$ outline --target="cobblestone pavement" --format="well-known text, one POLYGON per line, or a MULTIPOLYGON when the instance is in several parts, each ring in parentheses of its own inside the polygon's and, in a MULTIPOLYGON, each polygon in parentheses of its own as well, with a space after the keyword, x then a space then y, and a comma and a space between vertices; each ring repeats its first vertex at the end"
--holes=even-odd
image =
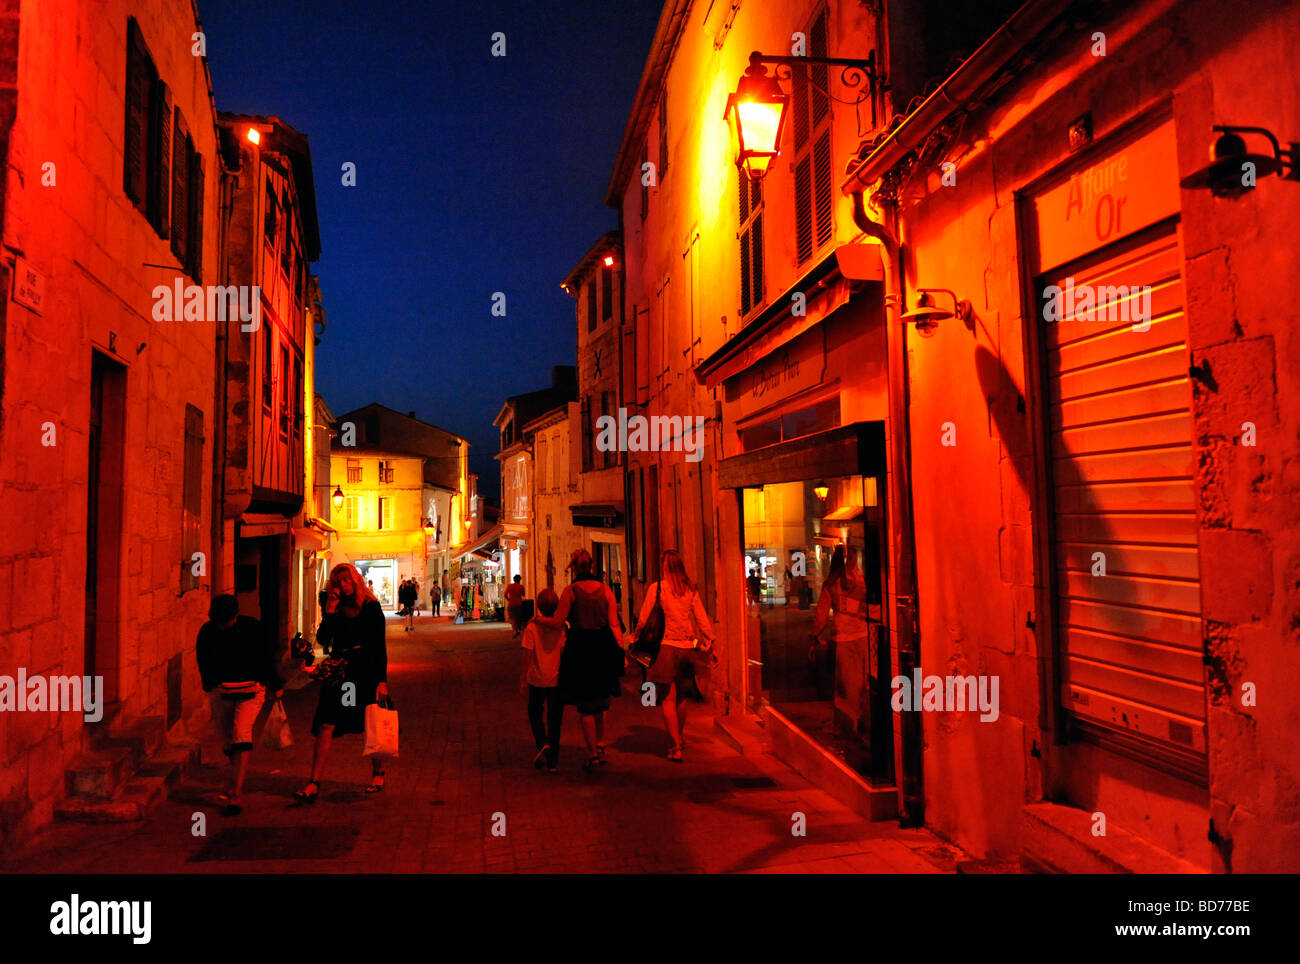
POLYGON ((507 627, 496 624, 458 626, 425 616, 412 634, 389 620, 390 690, 401 716, 401 759, 388 763, 386 791, 369 797, 360 791, 370 778, 359 735, 336 740, 318 802, 306 807, 291 800, 309 774, 315 686, 285 694, 296 745, 285 751, 254 750, 242 815, 224 819, 216 799, 226 773, 216 737, 204 743, 202 769, 140 823, 113 825, 61 824, 0 864, 5 872, 135 873, 243 873, 814 872, 951 873, 960 853, 926 831, 865 821, 768 755, 742 756, 721 739, 704 704, 692 704, 685 763, 668 762, 661 716, 629 693, 614 702, 607 735, 609 766, 585 773, 577 714, 567 708, 559 773, 548 775, 531 767, 534 751, 518 682, 519 654, 507 627), (806 815, 806 837, 791 834, 795 813, 806 815), (195 813, 206 814, 206 836, 194 836, 195 813))

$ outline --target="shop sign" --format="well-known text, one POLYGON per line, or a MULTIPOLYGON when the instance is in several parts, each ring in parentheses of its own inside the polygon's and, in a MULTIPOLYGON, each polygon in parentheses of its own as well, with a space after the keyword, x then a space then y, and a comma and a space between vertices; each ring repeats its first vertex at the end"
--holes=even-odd
POLYGON ((1172 120, 1096 160, 1063 183, 1035 197, 1032 202, 1039 254, 1035 275, 1079 257, 1177 213, 1179 206, 1175 139, 1172 120))
POLYGON ((826 365, 824 327, 819 326, 806 334, 771 353, 762 360, 739 374, 727 385, 726 399, 735 405, 732 415, 733 420, 744 418, 749 414, 768 407, 781 400, 816 386, 822 382, 826 365))

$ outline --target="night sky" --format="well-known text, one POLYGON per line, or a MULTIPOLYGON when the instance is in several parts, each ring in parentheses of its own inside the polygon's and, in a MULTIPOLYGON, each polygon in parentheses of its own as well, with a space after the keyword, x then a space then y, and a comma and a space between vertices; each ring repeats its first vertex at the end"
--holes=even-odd
POLYGON ((322 240, 319 274, 328 324, 318 351, 317 388, 336 415, 375 400, 468 437, 482 491, 495 498, 499 483, 493 420, 506 396, 549 386, 551 365, 575 363, 574 305, 558 285, 594 241, 618 222, 602 200, 661 7, 659 0, 440 3, 324 0, 199 0, 217 109, 278 116, 310 137, 322 240), (507 294, 507 318, 491 317, 494 291, 507 294), (506 57, 491 56, 492 33, 506 34, 506 57), (341 167, 356 163, 356 187, 343 187, 341 167))

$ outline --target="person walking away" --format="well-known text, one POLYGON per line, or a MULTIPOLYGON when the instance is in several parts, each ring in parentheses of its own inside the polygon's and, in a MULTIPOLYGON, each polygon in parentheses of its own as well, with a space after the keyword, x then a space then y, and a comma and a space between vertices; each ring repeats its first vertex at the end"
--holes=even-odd
POLYGON ((201 628, 196 639, 196 656, 203 689, 210 694, 214 719, 220 725, 225 741, 225 751, 231 763, 231 787, 229 793, 222 795, 226 802, 222 815, 235 816, 242 812, 243 790, 252 743, 254 725, 264 703, 268 688, 279 699, 284 686, 276 671, 276 647, 257 619, 239 614, 238 601, 234 595, 222 594, 211 600, 208 620, 201 628))
POLYGON ((430 595, 431 615, 434 617, 440 617, 441 597, 441 590, 436 584, 431 587, 430 595))
POLYGON ((414 630, 414 607, 418 592, 415 588, 413 580, 404 577, 399 586, 398 593, 398 598, 401 614, 405 616, 407 621, 403 631, 410 632, 414 630))
POLYGON ((605 765, 608 761, 604 740, 605 722, 611 696, 619 694, 618 678, 623 674, 625 662, 624 647, 614 629, 619 623, 618 606, 612 590, 593 574, 593 562, 590 552, 581 548, 573 551, 568 567, 573 579, 560 596, 559 605, 553 617, 539 616, 534 620, 544 627, 560 627, 567 621, 568 627, 560 668, 559 682, 566 702, 575 705, 579 714, 588 755, 583 768, 590 771, 595 764, 605 765))
MULTIPOLYGON (((327 584, 328 601, 325 615, 317 634, 319 639, 328 640, 336 656, 344 661, 343 679, 323 683, 311 729, 315 740, 310 782, 294 796, 304 803, 314 802, 318 796, 325 765, 334 737, 365 732, 365 706, 388 699, 385 620, 382 608, 354 566, 344 562, 331 570, 327 584)), ((385 779, 382 760, 372 756, 372 781, 365 792, 374 793, 383 791, 385 779)))
POLYGON ((710 667, 716 660, 711 650, 715 639, 711 621, 699 595, 687 574, 682 558, 676 550, 667 550, 662 553, 661 568, 664 577, 647 592, 634 630, 628 637, 629 646, 649 618, 657 602, 662 606, 664 617, 664 636, 657 656, 650 666, 646 679, 655 685, 657 702, 661 708, 666 732, 672 743, 667 759, 682 763, 686 719, 685 692, 688 682, 706 658, 710 667))
POLYGON ((829 571, 819 599, 812 633, 809 659, 813 666, 814 680, 820 700, 833 694, 836 651, 844 643, 858 643, 869 636, 867 592, 865 578, 858 564, 856 553, 847 552, 845 546, 839 545, 834 550, 829 571), (829 624, 832 630, 830 641, 823 643, 821 637, 829 624))
MULTIPOLYGON (((522 635, 523 659, 521 689, 528 697, 528 715, 537 750, 534 766, 553 774, 557 770, 564 702, 559 685, 559 674, 564 644, 564 630, 554 626, 543 626, 535 617, 527 624, 522 635)), ((538 593, 537 603, 539 614, 544 617, 553 617, 559 604, 559 598, 553 589, 547 588, 538 593)))
POLYGON ((522 631, 521 620, 523 609, 522 603, 525 597, 525 589, 522 583, 522 575, 515 574, 511 585, 505 591, 507 615, 513 630, 513 637, 518 638, 522 631))

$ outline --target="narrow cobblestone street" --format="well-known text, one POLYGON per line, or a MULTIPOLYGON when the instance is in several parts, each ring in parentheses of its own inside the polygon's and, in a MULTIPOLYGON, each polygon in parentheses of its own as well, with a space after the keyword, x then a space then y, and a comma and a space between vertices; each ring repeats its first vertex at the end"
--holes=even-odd
POLYGON ((205 740, 200 776, 178 785, 143 823, 112 825, 60 824, 0 867, 35 872, 409 873, 620 872, 952 872, 959 853, 926 831, 901 830, 894 821, 870 824, 769 756, 742 757, 719 735, 703 705, 692 705, 685 764, 671 764, 659 715, 628 693, 614 703, 607 735, 610 764, 591 773, 583 772, 577 713, 567 710, 559 772, 550 776, 530 766, 534 754, 518 680, 518 654, 508 628, 500 624, 457 626, 425 616, 411 635, 389 619, 390 687, 401 716, 401 759, 388 766, 388 788, 374 797, 360 792, 369 778, 358 735, 336 742, 318 802, 298 806, 290 797, 306 782, 311 752, 309 729, 316 693, 314 685, 285 695, 296 744, 282 753, 255 749, 242 816, 220 817, 216 798, 226 774, 217 740, 205 740), (806 837, 791 835, 794 813, 806 815, 806 837), (206 813, 206 837, 191 833, 198 812, 206 813), (505 836, 492 836, 494 814, 504 814, 505 836))

